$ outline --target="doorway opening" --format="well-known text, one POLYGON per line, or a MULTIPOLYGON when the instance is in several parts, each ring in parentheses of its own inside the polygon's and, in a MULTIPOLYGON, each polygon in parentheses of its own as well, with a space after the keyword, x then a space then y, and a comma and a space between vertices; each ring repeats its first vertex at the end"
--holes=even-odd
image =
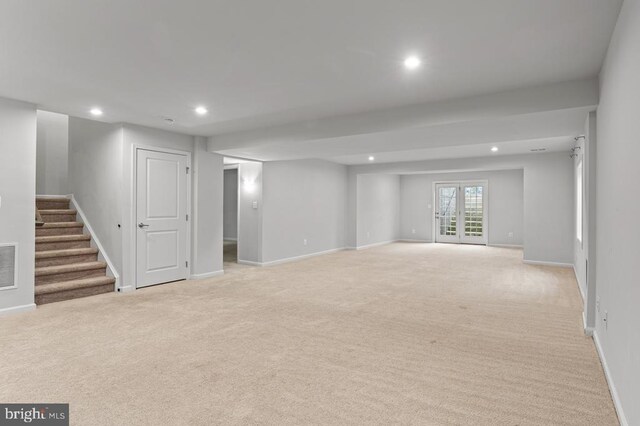
POLYGON ((238 203, 239 175, 238 164, 229 163, 234 159, 225 158, 223 196, 223 268, 226 270, 238 264, 238 203))
POLYGON ((435 241, 442 243, 473 244, 487 244, 488 226, 488 196, 488 181, 459 181, 457 182, 440 182, 434 183, 435 209, 434 208, 435 241))

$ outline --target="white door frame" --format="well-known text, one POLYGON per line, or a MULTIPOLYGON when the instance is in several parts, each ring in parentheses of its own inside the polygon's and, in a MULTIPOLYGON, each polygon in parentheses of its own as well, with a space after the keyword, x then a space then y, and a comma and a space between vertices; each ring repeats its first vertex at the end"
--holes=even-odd
POLYGON ((132 173, 130 184, 132 188, 130 226, 130 247, 132 248, 130 253, 132 261, 131 276, 134 290, 138 288, 137 275, 137 269, 138 265, 137 258, 137 231, 136 227, 137 211, 137 155, 139 150, 143 150, 171 154, 182 155, 186 157, 187 166, 190 171, 187 180, 187 204, 186 209, 189 220, 186 229, 186 256, 189 262, 187 278, 192 275, 193 267, 191 256, 191 238, 193 218, 192 215, 192 152, 167 148, 138 144, 133 144, 131 161, 132 173))
MULTIPOLYGON (((488 219, 489 201, 489 181, 486 179, 478 179, 476 180, 463 180, 441 181, 434 181, 432 184, 432 203, 433 207, 432 212, 432 234, 434 243, 438 242, 437 239, 438 226, 439 222, 436 218, 438 203, 437 196, 438 198, 437 189, 438 185, 458 185, 458 198, 462 192, 462 189, 465 185, 480 184, 484 186, 486 192, 483 196, 483 214, 484 236, 484 242, 462 241, 462 237, 455 243, 466 244, 476 244, 489 245, 489 223, 488 219)), ((460 221, 462 209, 461 210, 462 205, 458 205, 458 225, 464 225, 464 220, 460 221)), ((458 199, 456 203, 460 204, 458 199)))

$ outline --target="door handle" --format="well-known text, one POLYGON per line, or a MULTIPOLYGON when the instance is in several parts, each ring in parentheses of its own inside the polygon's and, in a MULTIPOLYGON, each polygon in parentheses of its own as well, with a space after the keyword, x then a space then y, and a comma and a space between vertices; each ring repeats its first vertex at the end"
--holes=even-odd
POLYGON ((142 228, 149 227, 149 225, 147 224, 145 224, 141 222, 138 225, 138 227, 142 229, 142 228))

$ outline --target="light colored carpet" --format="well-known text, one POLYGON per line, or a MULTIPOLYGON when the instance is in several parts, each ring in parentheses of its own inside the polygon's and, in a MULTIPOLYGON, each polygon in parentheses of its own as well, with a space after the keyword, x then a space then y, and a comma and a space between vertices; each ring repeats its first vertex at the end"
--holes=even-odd
POLYGON ((614 425, 618 422, 592 340, 582 335, 580 298, 571 269, 523 265, 519 250, 467 246, 408 244, 387 245, 363 251, 347 251, 273 267, 236 269, 221 278, 151 287, 127 295, 109 294, 41 306, 37 311, 0 319, 0 402, 70 402, 72 425, 189 424, 335 424, 614 425))

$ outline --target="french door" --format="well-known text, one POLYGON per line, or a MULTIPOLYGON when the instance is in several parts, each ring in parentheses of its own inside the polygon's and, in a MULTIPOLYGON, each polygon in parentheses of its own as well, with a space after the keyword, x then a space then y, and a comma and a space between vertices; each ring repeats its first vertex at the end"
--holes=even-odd
POLYGON ((435 185, 435 242, 448 243, 487 244, 487 182, 450 182, 448 183, 439 183, 435 185))

